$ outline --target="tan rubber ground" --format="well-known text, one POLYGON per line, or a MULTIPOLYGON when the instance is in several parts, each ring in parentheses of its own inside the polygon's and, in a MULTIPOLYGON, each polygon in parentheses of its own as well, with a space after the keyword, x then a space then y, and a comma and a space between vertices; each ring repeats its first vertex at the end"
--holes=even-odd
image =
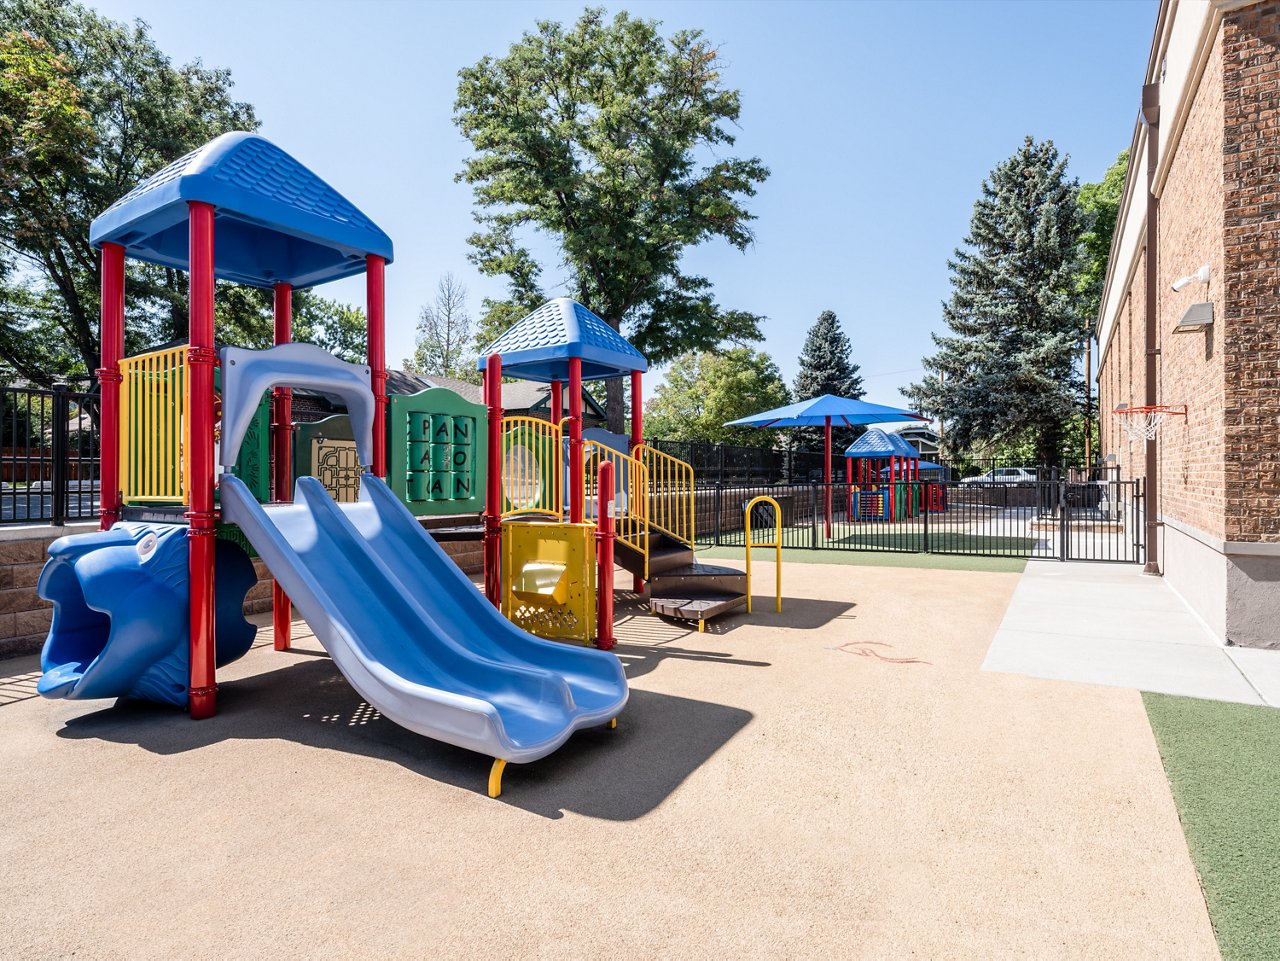
MULTIPOLYGON (((544 762, 507 767, 500 800, 485 796, 490 759, 406 734, 365 705, 306 636, 293 654, 274 653, 267 630, 251 655, 221 673, 220 716, 200 723, 163 708, 25 699, 0 706, 0 864, 1 955, 18 958, 674 958, 693 957, 1214 958, 1218 951, 1142 704, 1136 692, 981 673, 978 666, 1018 577, 1012 574, 792 565, 784 570, 784 613, 758 597, 755 612, 710 621, 706 634, 639 613, 619 594, 618 648, 633 682, 632 700, 613 729, 586 731, 544 762)), ((772 566, 760 564, 757 584, 772 586, 772 566)), ((9 674, 33 670, 30 660, 3 664, 9 674)))

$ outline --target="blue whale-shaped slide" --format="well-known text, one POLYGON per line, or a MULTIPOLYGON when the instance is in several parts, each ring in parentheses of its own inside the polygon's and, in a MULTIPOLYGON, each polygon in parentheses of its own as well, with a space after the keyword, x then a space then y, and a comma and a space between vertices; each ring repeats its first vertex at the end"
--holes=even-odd
MULTIPOLYGON (((40 658, 43 674, 36 687, 44 697, 74 700, 127 697, 186 707, 188 700, 189 654, 188 527, 175 524, 121 522, 106 531, 72 535, 54 541, 36 587, 40 596, 54 604, 52 624, 40 658)), ((257 631, 243 616, 243 600, 257 578, 251 561, 239 546, 219 539, 215 545, 215 577, 218 584, 215 659, 219 667, 247 653, 257 631)))
POLYGON ((239 526, 352 686, 389 720, 417 733, 505 761, 530 762, 553 752, 577 729, 603 724, 618 716, 629 695, 621 663, 611 653, 539 639, 515 627, 490 605, 378 476, 363 474, 359 502, 338 505, 314 477, 297 479, 293 504, 261 506, 236 476, 225 474, 220 489, 223 519, 239 526))

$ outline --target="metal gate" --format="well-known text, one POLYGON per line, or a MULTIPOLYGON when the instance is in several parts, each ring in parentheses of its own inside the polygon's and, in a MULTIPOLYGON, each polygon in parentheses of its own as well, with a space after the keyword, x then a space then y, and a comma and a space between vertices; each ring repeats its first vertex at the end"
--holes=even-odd
POLYGON ((784 547, 803 549, 902 552, 1141 563, 1144 559, 1144 524, 1141 480, 1066 481, 1058 480, 1008 484, 992 483, 888 482, 876 484, 805 484, 703 488, 698 493, 699 533, 705 543, 726 546, 743 545, 743 508, 754 497, 768 494, 780 503, 784 547))

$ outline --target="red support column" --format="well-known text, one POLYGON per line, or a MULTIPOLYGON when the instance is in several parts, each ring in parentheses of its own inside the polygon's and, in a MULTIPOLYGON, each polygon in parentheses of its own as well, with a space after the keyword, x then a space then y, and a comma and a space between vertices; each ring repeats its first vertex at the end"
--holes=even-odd
POLYGON ((122 379, 118 364, 123 354, 125 258, 125 248, 117 244, 105 243, 101 249, 100 367, 96 372, 101 392, 100 437, 100 527, 106 531, 119 519, 121 503, 120 490, 120 386, 122 379))
POLYGON ((214 344, 214 207, 205 203, 189 202, 189 365, 190 475, 187 479, 189 494, 190 665, 189 684, 190 717, 197 720, 212 717, 216 712, 214 566, 215 523, 214 502, 214 433, 215 425, 214 370, 217 360, 214 344))
POLYGON ((550 387, 550 419, 552 423, 558 426, 563 415, 563 385, 561 381, 557 380, 552 380, 550 387))
POLYGON ((853 487, 854 479, 854 462, 852 458, 845 457, 846 469, 847 498, 846 521, 852 521, 854 514, 853 506, 854 498, 854 491, 853 487))
POLYGON ((642 371, 631 371, 631 426, 630 447, 632 451, 643 443, 642 379, 642 371))
POLYGON ((385 364, 385 261, 382 257, 370 254, 366 256, 367 316, 368 331, 367 338, 368 361, 371 374, 371 384, 375 399, 375 407, 373 431, 373 459, 372 472, 380 478, 386 479, 386 431, 385 424, 387 401, 386 387, 387 375, 385 364))
POLYGON ((888 501, 889 506, 888 517, 889 522, 892 523, 896 520, 896 495, 897 467, 898 459, 896 455, 891 455, 889 459, 889 479, 888 490, 889 494, 888 501))
MULTIPOLYGON (((279 502, 291 501, 292 485, 291 457, 292 453, 292 439, 291 388, 278 386, 273 393, 273 442, 275 469, 274 484, 274 499, 279 502)), ((273 618, 274 650, 285 651, 291 647, 291 601, 279 584, 273 580, 273 618)), ((274 344, 279 345, 291 343, 292 288, 290 284, 281 283, 274 285, 274 344)))
POLYGON ((585 512, 584 493, 584 449, 582 437, 582 367, 580 358, 569 358, 570 462, 570 522, 576 524, 583 523, 585 512))
POLYGON ((602 650, 612 649, 615 643, 612 630, 613 610, 614 533, 613 503, 614 482, 612 462, 604 461, 598 467, 598 501, 596 541, 597 545, 597 626, 596 645, 602 650))
POLYGON ((484 528, 483 555, 485 595, 495 607, 501 607, 500 570, 500 555, 502 500, 501 472, 502 468, 501 445, 502 420, 501 381, 501 357, 492 353, 487 359, 484 375, 484 398, 488 413, 488 472, 486 480, 486 502, 484 528))
POLYGON ((830 539, 832 532, 832 493, 831 489, 832 479, 831 468, 832 424, 831 419, 828 415, 824 420, 824 458, 823 473, 825 489, 824 501, 825 511, 825 527, 826 537, 830 539))

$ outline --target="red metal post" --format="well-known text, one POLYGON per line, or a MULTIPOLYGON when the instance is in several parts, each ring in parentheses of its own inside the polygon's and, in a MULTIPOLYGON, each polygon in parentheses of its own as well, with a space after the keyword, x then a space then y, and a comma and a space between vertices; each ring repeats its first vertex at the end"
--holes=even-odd
POLYGON ((119 519, 121 502, 120 491, 120 386, 122 379, 118 364, 123 354, 125 258, 125 248, 120 245, 106 242, 101 250, 100 367, 96 372, 101 392, 100 438, 100 527, 106 531, 119 519))
MULTIPOLYGON (((291 388, 278 386, 274 391, 273 406, 273 440, 275 471, 274 482, 274 499, 279 502, 291 501, 292 476, 291 463, 293 430, 291 408, 291 388)), ((273 618, 274 650, 285 651, 291 647, 291 601, 279 584, 273 580, 273 618)), ((279 345, 291 343, 292 286, 284 282, 274 285, 274 344, 279 345)))
POLYGON ((896 485, 898 465, 898 460, 897 455, 891 455, 889 459, 889 479, 888 490, 889 494, 888 501, 889 506, 888 517, 889 522, 893 523, 896 518, 896 485))
POLYGON ((613 502, 614 480, 612 463, 604 460, 598 467, 598 502, 596 539, 597 547, 597 628, 596 645, 602 650, 608 650, 614 647, 615 642, 612 629, 613 611, 614 534, 613 502))
POLYGON ((187 479, 189 494, 190 667, 189 682, 190 717, 197 720, 212 717, 216 712, 214 566, 215 527, 214 496, 215 477, 214 440, 214 370, 217 360, 214 344, 214 235, 215 207, 201 202, 189 202, 189 362, 190 475, 187 479))
POLYGON ((832 482, 831 465, 832 433, 832 424, 830 416, 824 418, 824 463, 823 472, 825 491, 824 501, 825 509, 825 525, 826 537, 830 539, 832 532, 832 495, 831 486, 832 482))
POLYGON ((385 424, 387 401, 386 387, 387 375, 385 364, 385 259, 371 254, 366 256, 367 307, 367 348, 375 406, 373 433, 373 459, 372 472, 382 478, 386 479, 386 431, 385 424))
POLYGON ((561 381, 557 380, 552 380, 550 387, 550 421, 558 426, 562 417, 563 405, 563 385, 561 381))
POLYGON ((501 473, 502 469, 501 440, 503 408, 501 398, 501 357, 492 353, 487 359, 484 375, 484 396, 488 414, 488 474, 486 480, 486 500, 483 549, 485 595, 496 608, 501 606, 500 566, 502 499, 501 473))
POLYGON ((585 511, 584 494, 584 448, 582 436, 582 366, 580 358, 569 358, 570 462, 570 523, 583 523, 585 511))
POLYGON ((631 426, 630 447, 632 451, 643 443, 642 377, 642 371, 631 371, 631 426))
POLYGON ((854 492, 853 488, 854 472, 854 463, 853 458, 845 457, 846 469, 847 499, 846 519, 850 522, 853 518, 853 510, 854 492))

